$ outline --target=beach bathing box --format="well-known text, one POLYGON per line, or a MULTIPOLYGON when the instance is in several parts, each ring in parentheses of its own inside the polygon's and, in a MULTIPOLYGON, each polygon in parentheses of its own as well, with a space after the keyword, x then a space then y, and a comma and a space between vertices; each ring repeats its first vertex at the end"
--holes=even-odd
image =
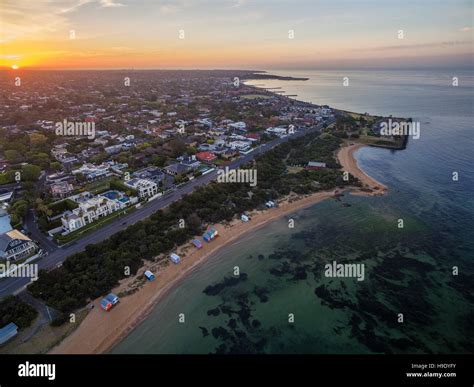
POLYGON ((103 298, 100 302, 100 304, 101 308, 105 310, 105 311, 109 311, 112 307, 113 306, 112 303, 105 298, 103 298))
POLYGON ((209 242, 216 238, 218 236, 218 232, 214 228, 210 228, 203 236, 203 239, 207 242, 209 242))
POLYGON ((112 293, 110 293, 104 298, 107 299, 110 303, 111 301, 112 305, 116 305, 119 301, 119 297, 112 293))
POLYGON ((195 247, 199 249, 202 248, 202 244, 200 240, 196 239, 193 239, 192 242, 195 247))
POLYGON ((152 281, 155 279, 155 275, 150 271, 148 270, 146 271, 145 271, 144 275, 146 276, 147 280, 152 281))
POLYGON ((179 264, 181 260, 179 256, 178 255, 173 253, 173 254, 170 255, 170 258, 173 263, 178 264, 179 264))

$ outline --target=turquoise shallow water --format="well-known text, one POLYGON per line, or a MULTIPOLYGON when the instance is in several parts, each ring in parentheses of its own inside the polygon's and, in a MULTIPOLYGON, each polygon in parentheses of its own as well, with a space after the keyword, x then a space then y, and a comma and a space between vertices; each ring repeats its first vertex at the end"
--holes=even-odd
POLYGON ((357 72, 349 73, 351 88, 339 86, 340 72, 290 72, 295 75, 311 77, 309 82, 267 82, 268 87, 282 87, 289 94, 298 94, 298 98, 354 111, 410 117, 421 123, 421 139, 410 141, 406 150, 397 152, 373 148, 361 148, 356 155, 362 169, 390 187, 389 195, 369 198, 346 196, 342 199, 348 206, 334 200, 328 200, 293 214, 295 229, 288 228, 288 218, 283 218, 241 239, 212 257, 157 305, 146 320, 113 349, 111 353, 254 353, 449 353, 472 352, 474 297, 473 235, 474 203, 472 192, 474 187, 472 123, 473 113, 473 74, 452 71, 438 72, 357 72), (334 261, 365 264, 365 280, 360 282, 353 278, 326 278, 323 264, 334 261), (452 88, 449 81, 454 74, 460 77, 460 87, 452 88), (452 181, 452 171, 459 172, 459 182, 452 181), (397 228, 398 219, 404 219, 404 229, 397 228), (239 278, 232 275, 236 265, 240 270, 239 278), (453 276, 453 266, 457 266, 460 274, 453 276), (184 324, 178 321, 182 312, 186 318, 184 324), (398 322, 399 313, 403 314, 403 323, 398 322))

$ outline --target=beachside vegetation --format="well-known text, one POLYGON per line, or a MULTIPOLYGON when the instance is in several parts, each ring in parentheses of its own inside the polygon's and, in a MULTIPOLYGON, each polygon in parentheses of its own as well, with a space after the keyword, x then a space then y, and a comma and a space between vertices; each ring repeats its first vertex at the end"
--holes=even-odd
POLYGON ((27 287, 31 293, 62 312, 68 312, 84 306, 91 300, 107 293, 125 276, 126 268, 130 268, 131 274, 135 274, 145 260, 151 260, 158 256, 165 257, 170 251, 187 242, 193 237, 202 233, 209 224, 232 220, 235 215, 256 209, 263 209, 267 200, 275 200, 291 193, 306 194, 346 185, 355 185, 359 182, 352 178, 345 182, 334 155, 342 141, 338 138, 327 134, 322 137, 317 133, 312 133, 281 144, 270 151, 258 157, 243 168, 256 168, 258 173, 258 184, 254 187, 241 183, 233 183, 227 184, 214 182, 199 188, 170 205, 167 209, 158 211, 150 217, 129 227, 98 244, 86 246, 85 251, 69 257, 62 266, 48 272, 44 271, 40 272, 39 279, 27 287), (317 170, 304 169, 296 173, 289 173, 288 168, 296 164, 305 166, 310 161, 323 161, 327 163, 328 168, 317 170), (178 219, 184 219, 186 227, 178 228, 178 219))
POLYGON ((29 327, 38 314, 35 308, 26 303, 16 296, 8 296, 1 300, 0 301, 0 328, 12 322, 16 324, 20 328, 29 327))

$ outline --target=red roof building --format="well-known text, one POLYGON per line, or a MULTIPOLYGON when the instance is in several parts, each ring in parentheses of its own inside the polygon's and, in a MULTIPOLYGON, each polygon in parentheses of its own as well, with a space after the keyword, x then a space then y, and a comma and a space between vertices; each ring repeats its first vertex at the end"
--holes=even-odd
POLYGON ((217 157, 214 153, 210 152, 200 152, 195 155, 198 160, 204 162, 210 162, 214 161, 217 157))
POLYGON ((260 138, 260 136, 256 133, 249 133, 244 136, 245 137, 251 139, 259 140, 260 138))

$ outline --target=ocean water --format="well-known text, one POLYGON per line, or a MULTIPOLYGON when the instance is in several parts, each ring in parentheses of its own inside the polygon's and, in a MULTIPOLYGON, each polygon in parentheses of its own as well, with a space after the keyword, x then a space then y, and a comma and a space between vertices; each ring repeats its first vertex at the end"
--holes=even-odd
POLYGON ((411 139, 404 151, 393 151, 377 148, 361 148, 356 155, 359 163, 366 172, 388 186, 391 191, 383 197, 358 197, 345 195, 341 201, 328 200, 276 221, 228 246, 213 256, 170 293, 133 332, 113 349, 112 353, 471 353, 474 349, 474 211, 473 125, 474 77, 470 71, 358 71, 348 72, 326 71, 272 71, 278 74, 310 77, 310 81, 257 81, 252 83, 269 87, 280 87, 288 94, 297 94, 299 99, 352 111, 412 118, 420 123, 421 135, 417 140, 411 139), (334 262, 364 264, 364 281, 353 278, 329 278, 324 275, 324 264, 334 262), (459 77, 459 87, 451 86, 453 76, 459 77), (342 79, 349 76, 349 87, 342 87, 342 79), (295 219, 295 228, 288 228, 288 218, 295 219), (234 277, 235 266, 240 269, 240 277, 234 277), (453 172, 458 172, 459 180, 453 181, 453 172), (399 219, 403 219, 404 227, 398 228, 399 219))

